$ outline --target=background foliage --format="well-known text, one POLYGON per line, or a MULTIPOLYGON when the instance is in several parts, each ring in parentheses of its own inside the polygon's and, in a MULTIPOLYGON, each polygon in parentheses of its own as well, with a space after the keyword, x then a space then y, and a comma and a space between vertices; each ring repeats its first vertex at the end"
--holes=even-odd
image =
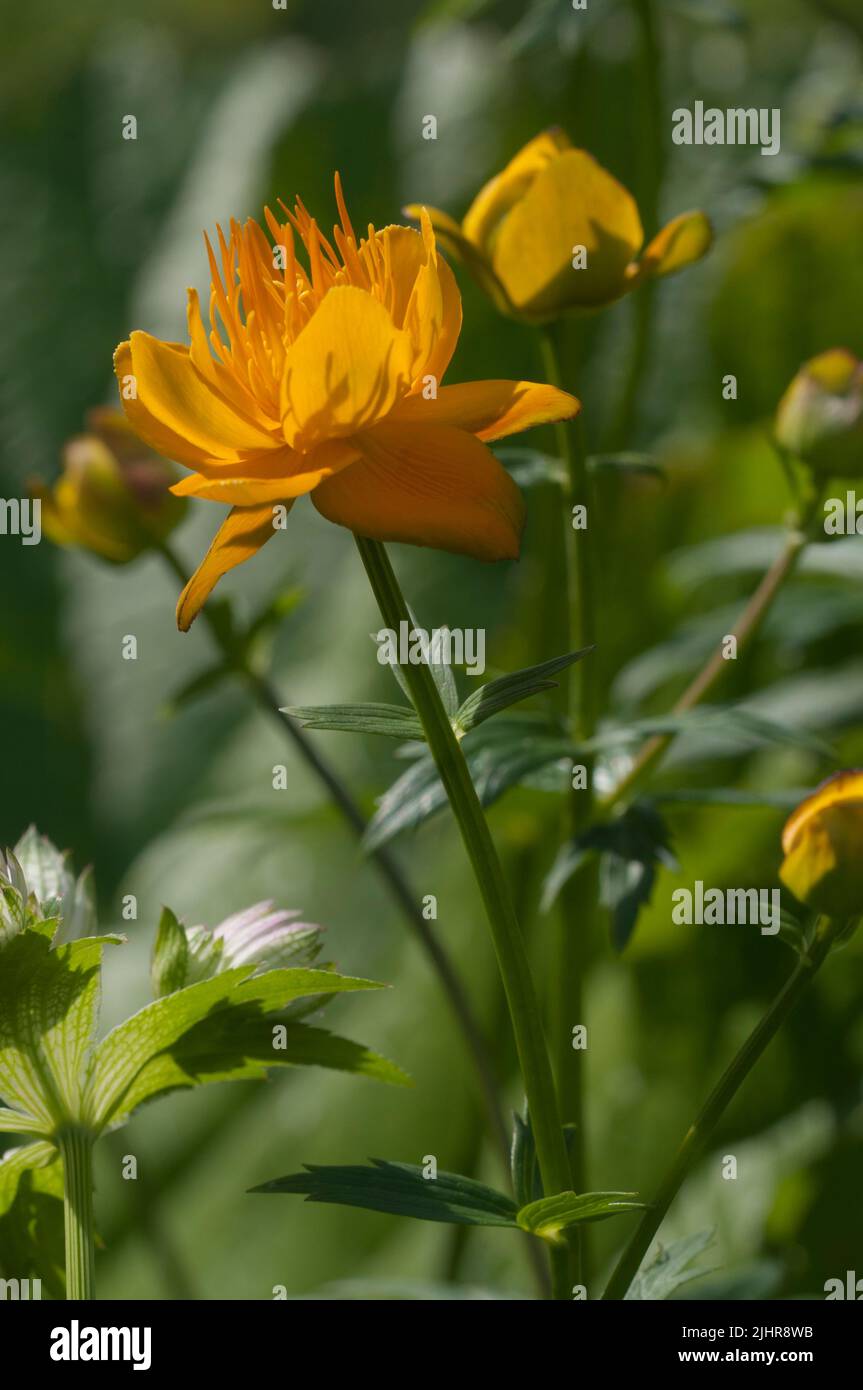
MULTIPOLYGON (((656 5, 664 118, 656 148, 648 141, 638 2, 594 0, 578 15, 563 0, 291 1, 283 12, 260 0, 154 0, 121 7, 99 0, 67 8, 43 3, 2 8, 7 54, 0 151, 0 374, 4 496, 20 495, 29 475, 54 476, 62 443, 110 392, 110 352, 132 326, 183 339, 186 284, 206 285, 201 229, 297 192, 326 225, 332 214, 332 169, 340 168, 355 223, 397 221, 402 203, 422 199, 460 214, 478 186, 545 124, 561 124, 635 192, 649 221, 653 169, 661 170, 661 217, 702 205, 717 226, 717 246, 704 263, 658 289, 655 333, 628 448, 651 452, 666 474, 602 481, 610 541, 602 558, 600 671, 617 715, 662 712, 765 563, 764 529, 778 524, 789 499, 765 434, 779 394, 804 358, 840 343, 863 356, 863 85, 863 25, 855 0, 683 0, 656 5), (693 102, 782 108, 782 153, 673 147, 670 112, 693 102), (738 375, 739 400, 722 401, 721 377, 738 375), (438 141, 421 139, 421 118, 438 114, 438 141), (119 135, 127 112, 138 116, 137 142, 119 135)), ((97 1175, 103 1285, 118 1297, 268 1298, 275 1283, 302 1293, 425 1294, 452 1278, 467 1290, 529 1288, 524 1252, 494 1229, 462 1233, 362 1212, 243 1195, 248 1187, 305 1162, 357 1163, 376 1153, 501 1181, 482 1135, 475 1085, 436 984, 376 877, 314 783, 239 690, 220 689, 170 718, 170 695, 210 659, 206 631, 175 632, 175 581, 151 558, 124 570, 6 536, 0 546, 0 709, 3 731, 0 843, 13 844, 29 820, 96 870, 103 931, 121 930, 120 898, 136 893, 140 918, 108 964, 106 1025, 146 1001, 148 953, 162 904, 207 924, 267 895, 328 925, 328 953, 343 971, 394 983, 371 1004, 336 1003, 332 1022, 344 1033, 362 1008, 362 1039, 414 1073, 412 1093, 308 1070, 239 1089, 177 1096, 141 1116, 102 1153, 97 1175), (139 1183, 121 1181, 121 1154, 139 1155, 139 1183), (271 790, 272 765, 288 762, 289 791, 271 790), (121 636, 138 635, 139 661, 120 660, 121 636)), ((753 929, 672 927, 670 892, 680 884, 773 885, 782 812, 671 804, 667 810, 680 872, 660 867, 651 905, 623 957, 597 940, 588 989, 593 1187, 648 1191, 719 1068, 746 1033, 792 957, 753 929)), ((721 1288, 743 1298, 817 1292, 860 1262, 863 1213, 853 1197, 863 1155, 861 941, 830 966, 724 1119, 718 1151, 737 1154, 742 1180, 727 1184, 712 1161, 679 1200, 664 1230, 668 1237, 716 1227, 707 1263, 723 1270, 686 1292, 721 1288)), ((834 761, 796 747, 742 749, 681 740, 659 779, 664 787, 802 787, 863 758, 863 542, 856 538, 805 564, 725 690, 790 726, 820 733, 837 749, 834 761)), ((226 583, 248 613, 276 587, 302 584, 305 598, 278 633, 274 669, 285 704, 394 698, 366 634, 378 625, 349 536, 301 505, 285 537, 226 583)), ((533 490, 524 559, 504 572, 428 551, 395 556, 421 622, 488 628, 492 666, 506 671, 556 654, 543 537, 556 518, 547 495, 533 490)), ((395 842, 419 892, 438 895, 440 932, 465 974, 507 1075, 513 1060, 480 907, 448 815, 395 842)), ((558 797, 521 788, 491 810, 541 973, 551 926, 535 904, 556 844, 558 797)), ((589 444, 597 449, 611 423, 631 345, 632 299, 573 333, 569 383, 584 399, 589 444)), ((501 320, 464 276, 465 328, 450 379, 540 375, 528 335, 501 320)), ((369 810, 401 769, 389 740, 314 734, 369 810)), ((197 504, 177 541, 191 563, 217 525, 218 508, 197 504)), ((619 1218, 594 1236, 607 1261, 630 1218, 619 1218)))

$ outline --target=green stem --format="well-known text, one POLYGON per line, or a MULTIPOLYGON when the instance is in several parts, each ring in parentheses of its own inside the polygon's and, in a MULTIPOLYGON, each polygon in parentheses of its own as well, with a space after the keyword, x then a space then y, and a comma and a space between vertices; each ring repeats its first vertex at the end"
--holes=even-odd
POLYGON ((686 1135, 675 1159, 618 1263, 603 1294, 605 1300, 623 1300, 646 1253, 668 1210, 699 1156, 703 1151, 726 1108, 825 960, 840 928, 829 919, 822 918, 817 924, 813 940, 806 954, 802 955, 789 978, 716 1085, 706 1103, 686 1135))
MULTIPOLYGON (((783 585, 794 571, 801 555, 810 538, 809 531, 819 499, 817 493, 813 493, 786 539, 785 544, 744 608, 733 630, 738 657, 756 636, 783 585)), ((672 733, 655 736, 646 742, 626 775, 599 803, 600 812, 607 813, 623 800, 630 798, 664 754, 676 736, 672 733)), ((672 711, 674 715, 687 713, 710 694, 726 672, 729 663, 723 655, 724 639, 675 704, 672 711)))
POLYGON ((65 1245, 67 1300, 93 1300, 95 1296, 95 1257, 92 1156, 94 1140, 90 1133, 78 1127, 70 1126, 59 1133, 58 1142, 63 1162, 65 1245))
MULTIPOLYGON (((509 1133, 498 1098, 497 1076, 480 1026, 457 972, 446 951, 422 914, 418 899, 391 852, 384 845, 372 851, 371 858, 403 916, 426 954, 444 992, 473 1062, 490 1132, 507 1174, 509 1170, 509 1133)), ((259 707, 290 740, 301 757, 320 782, 356 837, 361 841, 367 828, 367 821, 361 809, 329 763, 318 751, 299 725, 278 708, 287 702, 280 698, 268 680, 252 668, 242 641, 233 642, 205 605, 201 612, 212 638, 236 676, 246 685, 259 707)), ((182 564, 168 544, 162 544, 161 553, 184 588, 187 578, 182 564)))
MULTIPOLYGON (((560 896, 557 950, 555 962, 554 1052, 561 1111, 564 1121, 574 1126, 569 1162, 573 1189, 579 1192, 587 1190, 585 1099, 586 1050, 572 1048, 572 1027, 584 1023, 584 984, 598 893, 595 863, 591 860, 565 884, 560 896)), ((594 538, 597 519, 580 415, 572 422, 560 422, 556 427, 558 450, 568 472, 562 534, 567 580, 564 596, 568 649, 591 647, 595 642, 594 563, 594 538), (585 529, 573 529, 573 507, 584 507, 587 520, 585 529)), ((573 743, 585 743, 595 733, 598 706, 595 659, 588 657, 571 672, 562 673, 561 688, 573 743)), ((567 807, 567 834, 574 838, 590 824, 593 812, 593 759, 585 755, 586 788, 569 792, 567 807)), ((550 383, 563 388, 558 324, 544 329, 541 335, 544 369, 550 383)), ((590 1278, 587 1231, 577 1227, 571 1237, 574 1283, 588 1283, 590 1278)))
MULTIPOLYGON (((424 663, 403 667, 405 680, 457 822, 484 903, 511 1018, 534 1135, 544 1191, 549 1195, 570 1189, 570 1173, 550 1062, 523 939, 488 826, 460 745, 445 710, 429 667, 424 663)), ((412 626, 408 610, 386 552, 381 542, 357 536, 356 543, 385 625, 398 632, 402 623, 412 626)), ((570 1294, 566 1250, 552 1251, 554 1297, 567 1298, 570 1294)))

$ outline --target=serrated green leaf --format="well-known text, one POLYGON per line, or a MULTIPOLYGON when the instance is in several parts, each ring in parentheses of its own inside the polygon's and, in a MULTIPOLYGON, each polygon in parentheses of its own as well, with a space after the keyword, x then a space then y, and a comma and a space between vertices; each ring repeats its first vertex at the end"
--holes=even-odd
POLYGON ((575 1224, 602 1220, 644 1208, 645 1204, 639 1200, 637 1194, 626 1192, 597 1192, 577 1194, 572 1190, 537 1200, 521 1208, 517 1214, 518 1225, 526 1231, 552 1243, 561 1243, 561 1232, 575 1224))
POLYGON ((483 1184, 457 1174, 439 1172, 436 1178, 424 1178, 422 1167, 372 1158, 371 1165, 333 1166, 306 1165, 306 1171, 268 1182, 252 1189, 256 1193, 286 1193, 305 1194, 310 1201, 344 1205, 431 1221, 468 1225, 516 1227, 516 1206, 511 1198, 483 1184))
POLYGON ((36 1133, 40 1134, 44 1132, 44 1121, 29 1114, 0 1105, 0 1133, 36 1133))
POLYGON ((22 1146, 9 1150, 0 1157, 0 1215, 6 1214, 14 1202, 22 1175, 29 1170, 43 1168, 56 1161, 58 1152, 56 1147, 51 1143, 44 1140, 38 1142, 22 1146))
POLYGON ((413 710, 389 704, 371 703, 322 706, 287 707, 280 711, 297 720, 303 727, 314 730, 340 731, 354 733, 377 734, 402 740, 424 741, 425 737, 419 720, 413 710))
POLYGON ((9 1104, 26 1112, 49 1134, 64 1117, 76 1115, 81 1097, 83 1072, 90 1051, 98 1006, 102 947, 120 941, 115 937, 87 938, 53 948, 48 937, 37 930, 27 930, 5 945, 0 956, 0 1093, 9 1104))
POLYGON ((185 931, 170 908, 163 907, 152 955, 151 974, 154 993, 157 998, 170 994, 182 988, 186 982, 189 962, 189 953, 185 931))
POLYGON ((540 693, 556 688, 557 683, 550 678, 587 655, 593 649, 589 647, 576 651, 570 652, 536 665, 503 676, 483 685, 463 702, 455 716, 455 724, 462 732, 466 733, 505 708, 540 693))
POLYGON ((375 983, 316 969, 280 969, 253 976, 254 965, 235 968, 155 1001, 119 1025, 100 1043, 94 1054, 84 1102, 86 1119, 96 1130, 122 1123, 137 1106, 178 1085, 196 1084, 195 1076, 183 1062, 183 1048, 193 1047, 187 1036, 205 1019, 211 1032, 204 1031, 204 1041, 219 1057, 207 1064, 205 1048, 200 1038, 194 1040, 202 1073, 208 1064, 217 1072, 206 1079, 239 1079, 263 1074, 259 1060, 245 1058, 243 1048, 249 1044, 244 1028, 249 1019, 257 1022, 284 1009, 293 1000, 311 995, 325 995, 381 987, 375 983), (225 1029, 236 1027, 238 1031, 237 1049, 231 1059, 224 1052, 225 1029), (233 1019, 222 1019, 221 1014, 238 1010, 233 1019))
MULTIPOLYGON (((0 1217, 0 1273, 3 1277, 41 1281, 40 1295, 57 1299, 65 1298, 65 1243, 63 1195, 63 1166, 57 1150, 53 1148, 54 1160, 41 1167, 27 1167, 19 1176, 14 1201, 0 1217)), ((33 1299, 40 1294, 30 1292, 33 1299)))
POLYGON ((625 1296, 626 1301, 660 1301, 668 1298, 677 1288, 709 1271, 692 1269, 692 1263, 713 1243, 714 1231, 707 1229, 659 1248, 637 1274, 625 1296))

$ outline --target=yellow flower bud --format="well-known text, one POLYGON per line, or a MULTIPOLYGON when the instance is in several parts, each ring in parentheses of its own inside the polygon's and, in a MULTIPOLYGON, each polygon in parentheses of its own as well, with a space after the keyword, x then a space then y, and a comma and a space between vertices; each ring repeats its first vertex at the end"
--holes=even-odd
POLYGON ((777 440, 784 448, 804 461, 816 472, 825 476, 855 476, 863 473, 863 365, 851 352, 844 349, 831 349, 809 360, 799 371, 784 394, 777 411, 775 430, 777 440))
POLYGON ((783 829, 782 845, 785 856, 780 872, 781 880, 801 903, 840 921, 863 914, 863 770, 839 772, 828 779, 794 811, 783 829))
MULTIPOLYGON (((648 277, 670 274, 703 257, 712 242, 711 225, 703 212, 687 212, 675 218, 642 250, 644 234, 637 206, 630 193, 585 151, 573 148, 563 131, 549 130, 532 140, 479 192, 461 224, 439 209, 427 209, 440 244, 461 260, 504 313, 531 322, 546 322, 567 311, 596 309, 612 303, 648 277)), ((422 207, 414 204, 404 211, 419 219, 422 207)))
POLYGON ((80 546, 113 563, 124 565, 165 539, 184 516, 186 500, 173 496, 169 489, 178 477, 172 466, 140 442, 121 413, 102 409, 89 412, 87 433, 69 440, 63 451, 63 472, 51 489, 38 480, 30 485, 31 494, 41 502, 43 531, 57 544, 80 546))

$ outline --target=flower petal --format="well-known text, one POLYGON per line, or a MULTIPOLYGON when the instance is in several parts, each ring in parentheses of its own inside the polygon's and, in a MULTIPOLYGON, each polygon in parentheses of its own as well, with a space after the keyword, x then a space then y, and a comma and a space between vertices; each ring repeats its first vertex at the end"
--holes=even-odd
POLYGON ((312 494, 313 503, 326 518, 372 538, 429 546, 490 561, 517 558, 525 506, 518 488, 489 450, 472 435, 447 425, 408 425, 388 420, 353 440, 364 459, 321 484, 312 494))
POLYGON ((556 127, 542 133, 527 143, 500 172, 480 190, 464 218, 462 229, 465 236, 475 245, 481 247, 486 246, 498 225, 517 199, 521 198, 537 175, 565 151, 571 149, 570 141, 564 132, 556 127))
POLYGON ((416 214, 427 229, 425 237, 412 229, 396 225, 385 228, 381 234, 387 247, 395 296, 391 310, 394 323, 409 332, 415 346, 414 378, 430 373, 440 382, 455 350, 462 324, 461 296, 451 269, 437 253, 430 219, 423 208, 416 214))
MULTIPOLYGON (((234 507, 223 522, 200 565, 183 590, 177 605, 177 625, 182 632, 188 630, 215 585, 223 575, 255 554, 275 534, 273 509, 272 504, 246 507, 234 507)), ((284 505, 289 509, 293 504, 293 499, 285 499, 284 505)))
POLYGON ((122 344, 116 356, 115 369, 119 375, 127 362, 134 377, 137 401, 122 400, 128 417, 143 439, 159 451, 193 465, 203 456, 236 460, 245 453, 258 453, 280 442, 260 426, 238 412, 213 385, 205 381, 192 362, 189 350, 179 345, 165 343, 142 332, 134 332, 130 337, 127 357, 122 344), (162 445, 180 440, 182 450, 166 450, 162 445))
POLYGON ((488 380, 441 387, 436 399, 426 399, 421 395, 411 395, 395 407, 389 419, 406 423, 452 425, 490 441, 539 425, 574 417, 582 407, 577 398, 552 386, 533 383, 502 380, 488 380))
POLYGON ((830 806, 848 801, 863 802, 863 771, 855 769, 834 774, 819 785, 811 795, 801 802, 786 822, 782 834, 782 846, 785 853, 789 853, 805 824, 815 815, 830 806))
POLYGON ((628 268, 630 278, 640 279, 646 276, 662 276, 671 274, 701 259, 710 248, 713 238, 711 223, 704 212, 693 211, 681 214, 674 218, 651 240, 638 261, 628 268))
POLYGON ((282 389, 282 422, 286 442, 303 452, 328 439, 349 436, 382 420, 410 387, 412 348, 409 335, 395 326, 389 313, 371 293, 353 286, 336 286, 327 292, 318 309, 287 351, 282 389))
POLYGON ((512 314, 514 310, 504 288, 496 276, 484 253, 465 236, 459 224, 442 210, 411 204, 402 209, 405 215, 420 220, 424 212, 428 213, 438 244, 449 254, 463 264, 479 285, 503 313, 512 314))
POLYGON ((170 490, 179 496, 193 496, 240 506, 246 506, 298 497, 309 492, 322 481, 360 458, 357 450, 343 441, 332 441, 303 455, 287 446, 234 464, 227 464, 222 460, 206 460, 197 465, 197 471, 175 483, 170 490))
POLYGON ((572 150, 562 153, 541 171, 502 221, 491 252, 492 266, 518 311, 539 320, 571 307, 597 307, 618 298, 626 290, 626 270, 644 238, 636 203, 627 190, 583 150, 572 150), (582 246, 586 252, 586 266, 573 268, 574 248, 582 246))

